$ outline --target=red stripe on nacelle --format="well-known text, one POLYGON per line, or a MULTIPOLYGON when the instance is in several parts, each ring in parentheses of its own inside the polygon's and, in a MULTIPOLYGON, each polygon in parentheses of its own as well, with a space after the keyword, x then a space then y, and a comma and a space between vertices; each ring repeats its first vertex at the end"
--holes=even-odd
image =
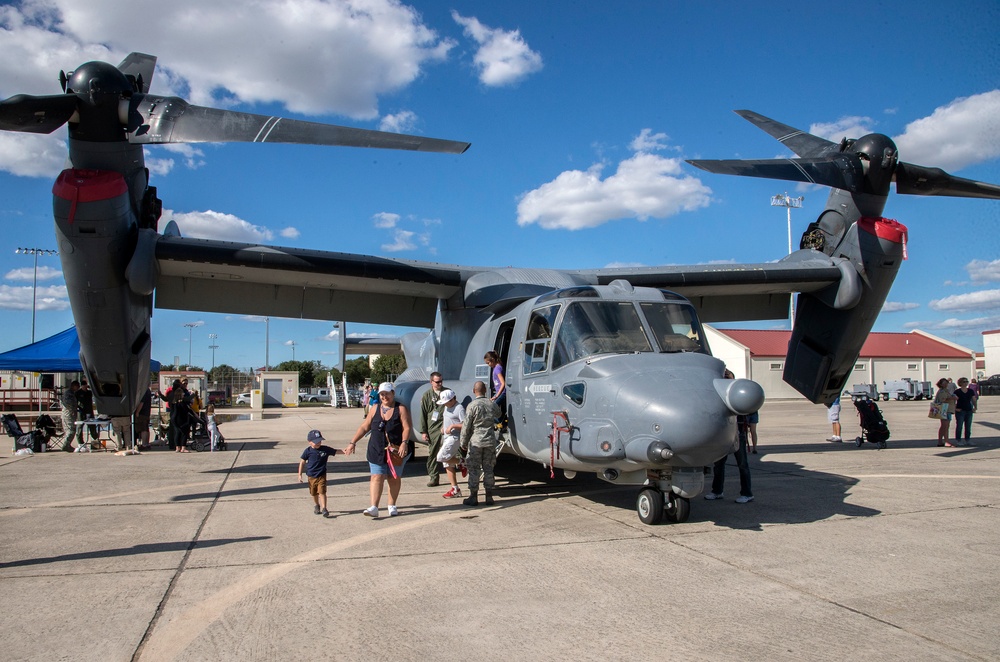
POLYGON ((861 217, 858 221, 859 228, 882 239, 903 245, 903 260, 907 259, 907 252, 906 245, 908 237, 908 230, 906 226, 893 219, 861 217))
POLYGON ((75 216, 77 204, 111 199, 127 193, 128 189, 123 177, 120 173, 112 171, 83 169, 66 169, 61 172, 53 187, 53 195, 71 202, 71 208, 68 217, 68 222, 72 224, 75 216))

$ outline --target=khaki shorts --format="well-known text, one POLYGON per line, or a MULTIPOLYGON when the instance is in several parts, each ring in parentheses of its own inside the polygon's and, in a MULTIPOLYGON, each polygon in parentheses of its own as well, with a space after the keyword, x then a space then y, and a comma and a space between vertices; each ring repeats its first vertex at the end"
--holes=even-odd
POLYGON ((308 477, 309 491, 310 495, 315 496, 322 494, 324 496, 327 492, 327 485, 326 474, 316 477, 308 477))

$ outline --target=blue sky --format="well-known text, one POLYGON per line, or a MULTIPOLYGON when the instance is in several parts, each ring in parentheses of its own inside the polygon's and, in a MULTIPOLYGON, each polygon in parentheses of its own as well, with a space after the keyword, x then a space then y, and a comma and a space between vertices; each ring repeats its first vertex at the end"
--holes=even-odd
MULTIPOLYGON (((787 252, 786 212, 769 204, 771 196, 786 192, 805 201, 792 215, 794 242, 825 205, 826 190, 781 182, 709 175, 682 162, 689 158, 769 158, 788 155, 778 143, 730 111, 746 108, 833 140, 879 131, 896 139, 902 161, 941 167, 959 176, 1000 184, 1000 6, 995 1, 937 2, 746 3, 600 2, 420 2, 299 0, 243 2, 133 0, 125 13, 113 0, 41 0, 0 5, 0 96, 58 93, 58 73, 94 59, 117 63, 131 50, 159 57, 152 93, 184 95, 191 103, 472 142, 471 150, 461 156, 266 144, 191 145, 147 148, 147 160, 165 210, 161 225, 176 219, 183 234, 458 264, 570 268, 774 260, 787 252)), ((892 195, 884 213, 910 227, 909 254, 874 330, 903 331, 919 328, 981 351, 983 330, 1000 328, 1000 202, 892 195)), ((46 137, 0 133, 0 218, 7 244, 0 252, 0 351, 30 341, 32 256, 14 254, 17 247, 54 248, 50 186, 65 161, 65 129, 46 137)), ((215 362, 251 368, 265 363, 265 324, 257 318, 157 310, 153 318, 154 359, 211 365, 210 334, 217 334, 215 362)), ((271 319, 268 352, 272 364, 291 358, 335 362, 330 322, 271 319)), ((57 257, 40 257, 35 338, 55 334, 73 324, 57 257)), ((349 333, 400 333, 398 328, 349 325, 349 333)), ((781 320, 754 324, 758 328, 788 328, 781 320)))

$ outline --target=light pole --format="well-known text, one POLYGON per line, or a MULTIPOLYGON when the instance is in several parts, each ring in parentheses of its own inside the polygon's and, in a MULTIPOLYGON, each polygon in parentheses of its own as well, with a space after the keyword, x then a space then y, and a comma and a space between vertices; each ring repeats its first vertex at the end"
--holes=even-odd
POLYGON ((218 349, 218 345, 214 343, 218 336, 217 334, 211 333, 208 336, 212 344, 209 345, 209 347, 212 351, 212 370, 214 370, 215 362, 215 350, 218 349))
POLYGON ((265 317, 265 362, 264 371, 269 370, 269 317, 265 317))
POLYGON ((295 359, 295 346, 297 345, 296 341, 292 340, 291 340, 286 343, 287 344, 292 347, 292 360, 294 363, 295 359))
POLYGON ((31 343, 35 342, 35 328, 36 306, 37 298, 36 294, 37 288, 37 269, 38 255, 57 255, 58 251, 49 249, 31 248, 17 248, 15 254, 30 254, 34 256, 32 296, 32 312, 31 335, 31 343))
POLYGON ((190 369, 192 361, 192 351, 193 347, 192 342, 192 336, 193 328, 200 326, 202 324, 199 322, 194 322, 190 323, 186 323, 182 326, 189 328, 189 355, 188 368, 190 369))
MULTIPOLYGON (((792 252, 791 208, 801 208, 804 197, 792 198, 786 193, 771 197, 771 206, 781 206, 786 207, 787 211, 788 245, 788 250, 789 256, 792 252)), ((795 303, 794 294, 790 294, 789 313, 790 329, 794 326, 795 303)))

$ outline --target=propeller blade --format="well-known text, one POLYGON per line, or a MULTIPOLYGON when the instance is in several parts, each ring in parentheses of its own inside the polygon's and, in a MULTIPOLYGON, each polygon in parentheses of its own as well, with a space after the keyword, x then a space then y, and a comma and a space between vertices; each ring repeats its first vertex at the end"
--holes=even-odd
POLYGON ((143 53, 133 52, 128 55, 117 67, 120 71, 128 76, 133 76, 137 81, 141 81, 141 88, 139 91, 144 94, 148 92, 155 68, 157 57, 143 53))
POLYGON ((953 176, 939 168, 921 166, 902 162, 898 162, 895 172, 896 189, 898 194, 924 195, 994 199, 1000 199, 1000 186, 953 176))
POLYGON ((711 173, 764 178, 817 184, 853 192, 862 192, 864 174, 860 160, 856 155, 840 153, 829 157, 821 158, 751 160, 687 160, 689 164, 711 173))
POLYGON ((191 143, 204 142, 266 142, 363 147, 449 153, 461 153, 468 149, 469 143, 331 125, 196 106, 176 97, 154 97, 146 96, 138 103, 137 110, 146 121, 129 138, 130 142, 138 144, 191 143))
POLYGON ((68 121, 77 110, 77 97, 72 94, 66 94, 43 96, 33 96, 20 94, 0 102, 0 130, 50 134, 68 121))
POLYGON ((816 157, 827 152, 837 150, 838 144, 789 126, 750 110, 735 110, 736 113, 782 143, 800 157, 816 157))

